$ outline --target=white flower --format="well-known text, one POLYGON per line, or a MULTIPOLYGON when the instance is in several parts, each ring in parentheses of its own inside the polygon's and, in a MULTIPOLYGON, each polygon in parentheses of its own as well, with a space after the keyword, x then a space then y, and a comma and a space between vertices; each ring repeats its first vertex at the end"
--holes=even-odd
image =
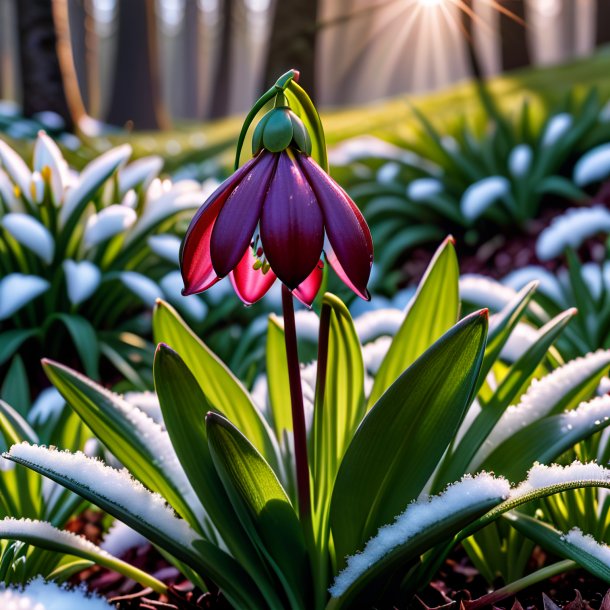
POLYGON ((536 245, 536 254, 541 261, 550 260, 562 254, 568 246, 578 248, 588 238, 602 232, 610 232, 610 212, 603 205, 597 205, 592 207, 574 208, 567 210, 561 215, 554 218, 551 224, 540 233, 536 245))
POLYGON ((531 147, 526 144, 519 144, 511 150, 508 160, 508 166, 511 173, 514 177, 521 177, 527 173, 531 165, 533 154, 531 147))
POLYGON ((83 239, 85 248, 89 249, 107 240, 116 235, 124 232, 134 225, 137 220, 137 215, 136 211, 129 207, 118 204, 114 204, 89 217, 87 221, 83 239))
POLYGON ((64 398, 55 387, 50 387, 44 389, 39 395, 31 407, 27 415, 28 422, 33 425, 38 424, 43 425, 51 419, 60 414, 65 404, 64 398))
POLYGON ((573 176, 574 182, 579 186, 585 186, 591 183, 605 179, 610 173, 610 142, 596 147, 587 152, 578 160, 574 167, 573 176))
POLYGON ((162 234, 150 236, 147 241, 150 248, 155 254, 168 261, 177 265, 179 262, 179 252, 181 240, 177 236, 169 234, 162 234))
POLYGON ((37 276, 27 275, 19 273, 11 273, 0 279, 0 321, 11 316, 23 306, 47 290, 50 286, 48 281, 37 276))
POLYGON ((85 260, 78 262, 71 260, 63 260, 63 268, 66 280, 68 298, 73 305, 77 305, 85 301, 95 292, 101 281, 101 271, 96 265, 89 261, 85 260))
POLYGON ((162 297, 162 290, 153 280, 139 273, 130 271, 125 271, 120 273, 120 278, 122 282, 128 289, 142 300, 148 307, 153 307, 157 299, 162 297))
POLYGON ((64 226, 74 211, 82 203, 83 199, 88 199, 93 196, 98 187, 115 171, 126 162, 131 154, 132 150, 129 145, 125 144, 108 151, 101 155, 89 163, 82 172, 77 182, 67 191, 64 202, 60 214, 60 225, 64 226))
POLYGON ((40 172, 34 171, 31 176, 30 191, 30 200, 38 204, 42 203, 44 197, 44 193, 45 187, 44 180, 40 172))
POLYGON ((446 135, 441 138, 441 145, 447 152, 451 153, 455 153, 459 152, 460 148, 459 144, 455 138, 449 135, 446 135))
POLYGON ((474 220, 480 216, 486 209, 499 199, 503 199, 509 194, 510 188, 510 183, 505 177, 499 176, 490 176, 479 181, 469 186, 463 194, 460 205, 463 215, 470 220, 474 220))
POLYGON ((555 115, 548 121, 542 139, 542 147, 551 147, 557 143, 566 133, 571 127, 573 123, 573 117, 568 113, 560 113, 555 115))
POLYGON ((47 179, 46 172, 49 178, 51 191, 55 205, 60 205, 62 201, 65 188, 68 182, 68 167, 57 145, 44 131, 40 131, 34 148, 33 167, 36 172, 40 172, 45 179, 47 179))
POLYGON ((443 191, 443 185, 441 181, 435 178, 420 178, 412 181, 407 187, 407 197, 413 201, 418 202, 427 200, 443 191))
POLYGON ((29 249, 42 259, 46 264, 50 264, 53 258, 55 244, 52 236, 48 229, 41 223, 31 216, 25 214, 13 213, 9 213, 2 218, 1 222, 4 227, 17 242, 29 249))
POLYGON ((30 200, 30 193, 31 173, 23 159, 9 146, 4 141, 0 140, 0 160, 7 172, 19 189, 21 193, 26 199, 30 200))
POLYGON ((181 310, 189 317, 198 322, 204 319, 207 312, 207 305, 196 295, 191 295, 184 298, 181 293, 184 284, 179 269, 169 273, 161 279, 160 286, 168 299, 171 302, 181 310))
POLYGON ((140 187, 142 190, 146 190, 152 181, 158 174, 163 166, 163 159, 158 156, 150 156, 136 160, 120 171, 118 176, 119 182, 119 190, 121 195, 125 194, 128 190, 140 187))
POLYGON ((0 168, 0 197, 5 203, 10 212, 24 212, 25 209, 21 200, 16 195, 16 190, 8 175, 0 168))
POLYGON ((382 184, 388 184, 394 182, 400 173, 401 167, 398 163, 394 162, 388 162, 381 166, 378 171, 376 177, 378 182, 382 184))

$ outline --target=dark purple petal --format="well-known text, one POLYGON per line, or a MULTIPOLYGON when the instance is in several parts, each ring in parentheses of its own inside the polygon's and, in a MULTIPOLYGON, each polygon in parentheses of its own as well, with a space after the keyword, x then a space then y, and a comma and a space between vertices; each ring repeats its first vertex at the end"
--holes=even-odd
POLYGON ((298 153, 299 164, 312 187, 324 216, 324 225, 331 247, 331 252, 326 252, 327 258, 332 267, 347 285, 362 298, 368 299, 367 285, 373 261, 373 247, 371 235, 367 223, 356 205, 340 186, 325 172, 318 165, 311 157, 298 153))
POLYGON ((324 223, 322 214, 312 190, 293 156, 284 151, 280 155, 279 162, 263 207, 260 224, 261 237, 264 253, 273 270, 281 281, 291 289, 297 288, 311 273, 317 265, 322 251, 324 235, 324 223))
POLYGON ((219 280, 213 268, 210 255, 210 240, 215 222, 222 207, 232 192, 255 163, 256 159, 252 159, 221 184, 197 211, 190 223, 182 243, 180 251, 180 264, 184 284, 183 295, 189 295, 204 291, 219 280))
POLYGON ((319 291, 323 278, 323 264, 321 260, 312 272, 292 293, 300 302, 310 308, 319 291))
POLYGON ((231 194, 219 213, 212 234, 210 247, 212 264, 217 274, 222 277, 228 274, 239 262, 245 250, 249 246, 255 229, 258 223, 262 208, 275 168, 278 156, 264 151, 257 158, 257 162, 231 194))
POLYGON ((244 304, 250 305, 258 301, 270 288, 277 278, 271 269, 264 274, 260 269, 256 270, 253 266, 257 259, 254 256, 250 247, 247 248, 241 260, 229 275, 232 284, 237 294, 244 304))

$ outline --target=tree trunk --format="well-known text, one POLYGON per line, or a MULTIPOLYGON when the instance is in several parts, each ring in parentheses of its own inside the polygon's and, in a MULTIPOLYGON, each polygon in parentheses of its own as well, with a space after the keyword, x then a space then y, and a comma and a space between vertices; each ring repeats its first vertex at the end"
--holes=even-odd
POLYGON ((112 124, 122 126, 127 125, 139 130, 165 129, 169 127, 169 119, 162 101, 159 79, 159 72, 154 5, 154 0, 125 0, 118 3, 118 24, 115 72, 112 82, 112 93, 106 120, 112 124))
POLYGON ((461 23, 461 28, 464 35, 470 69, 472 74, 475 79, 480 80, 483 78, 483 72, 476 51, 474 37, 474 30, 475 16, 473 6, 473 0, 463 0, 460 7, 461 23))
POLYGON ((499 11, 502 67, 502 71, 508 71, 528 66, 531 63, 527 40, 527 29, 525 4, 524 0, 500 0, 499 4, 510 14, 499 11))
POLYGON ((292 68, 299 70, 300 74, 299 84, 305 88, 311 97, 315 98, 315 55, 318 6, 317 0, 276 0, 265 72, 265 86, 270 88, 280 75, 292 68))
POLYGON ((223 7, 222 26, 214 76, 212 80, 213 84, 213 90, 209 113, 211 119, 227 116, 231 91, 230 83, 231 47, 235 6, 234 4, 235 0, 224 0, 223 7))
POLYGON ((183 112, 185 117, 192 118, 199 118, 201 111, 200 88, 201 75, 200 72, 201 63, 200 59, 201 49, 200 39, 201 33, 199 8, 198 7, 198 0, 185 0, 185 9, 183 33, 185 76, 186 74, 185 82, 186 88, 183 112))
POLYGON ((57 41, 53 16, 52 3, 48 0, 19 0, 16 4, 19 47, 23 113, 27 116, 43 111, 53 111, 62 117, 68 129, 73 128, 73 122, 64 88, 57 51, 57 41))
POLYGON ((610 43, 610 0, 597 0, 596 5, 596 46, 599 46, 610 43))

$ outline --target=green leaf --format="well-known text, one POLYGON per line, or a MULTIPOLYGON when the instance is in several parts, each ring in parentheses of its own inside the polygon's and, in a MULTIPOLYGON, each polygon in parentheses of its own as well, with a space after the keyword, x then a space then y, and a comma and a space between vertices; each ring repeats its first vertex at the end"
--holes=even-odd
POLYGON ((91 323, 81 316, 71 314, 55 313, 45 321, 46 328, 50 328, 53 321, 56 320, 62 323, 67 330, 73 342, 79 356, 83 364, 86 374, 91 377, 97 379, 99 378, 99 364, 100 350, 96 332, 91 323))
POLYGON ((211 412, 206 417, 209 448, 216 468, 235 509, 252 541, 271 565, 281 582, 288 597, 291 609, 308 608, 307 599, 311 587, 309 580, 308 559, 300 523, 286 494, 273 471, 264 459, 243 434, 221 415, 211 412))
POLYGON ((389 522, 420 494, 457 431, 472 396, 483 357, 487 327, 487 311, 481 311, 466 317, 445 334, 403 373, 372 408, 360 425, 344 457, 337 476, 331 504, 331 524, 338 562, 343 562, 345 556, 353 553, 384 524, 389 522))
POLYGON ((118 395, 107 390, 86 377, 69 368, 55 362, 44 360, 43 365, 47 376, 82 420, 135 477, 152 490, 161 493, 174 508, 194 527, 201 527, 201 516, 197 515, 197 505, 193 506, 190 491, 177 479, 185 477, 179 466, 173 462, 171 453, 164 452, 163 458, 159 460, 160 445, 164 432, 149 418, 118 395))
POLYGON ((372 406, 402 372, 409 366, 431 345, 457 321, 459 307, 459 291, 458 287, 459 271, 452 237, 447 238, 436 252, 420 284, 402 324, 395 336, 377 374, 367 405, 372 406))
POLYGON ((610 565, 604 562, 597 556, 580 547, 573 544, 564 539, 565 534, 557 530, 550 525, 518 511, 512 511, 503 516, 512 526, 524 535, 533 540, 544 549, 564 558, 573 560, 596 577, 610 583, 610 565))
POLYGON ((4 438, 7 448, 14 444, 19 443, 25 440, 31 443, 38 443, 38 438, 35 432, 21 414, 4 401, 0 399, 0 432, 4 438))
POLYGON ((13 406, 19 414, 24 415, 28 413, 30 407, 31 401, 29 386, 29 381, 23 360, 17 354, 13 359, 3 382, 0 393, 5 402, 13 406))
POLYGON ((178 457, 191 484, 210 518, 230 551, 248 571, 269 600, 273 600, 275 596, 271 582, 232 505, 217 472, 208 447, 208 437, 205 422, 205 415, 211 408, 199 385, 178 354, 165 345, 160 343, 155 356, 154 369, 155 385, 167 430, 178 457))
POLYGON ((15 355, 21 346, 30 338, 37 334, 37 329, 13 329, 0 333, 0 366, 15 355))
POLYGON ((268 320, 266 359, 266 365, 268 389, 268 397, 276 437, 280 442, 284 437, 285 432, 292 432, 292 418, 290 400, 290 391, 284 332, 282 322, 272 313, 268 320))
POLYGON ((541 195, 556 195, 564 198, 570 201, 583 201, 587 199, 587 193, 586 193, 575 185, 572 181, 564 177, 558 175, 554 175, 542 179, 537 185, 536 192, 541 195))
MULTIPOLYGON (((0 521, 0 538, 18 540, 37 547, 60 553, 83 558, 87 563, 79 562, 79 569, 83 569, 92 562, 105 567, 136 581, 145 587, 151 587, 155 592, 163 594, 168 590, 166 585, 143 571, 111 555, 91 542, 69 532, 57 529, 48 523, 39 521, 19 520, 8 518, 0 521)), ((55 570, 53 578, 59 577, 55 570)), ((66 565, 62 571, 65 577, 66 565)))
POLYGON ((255 406, 245 388, 222 361, 202 342, 184 322, 173 308, 163 301, 159 301, 155 307, 153 317, 153 331, 156 343, 166 343, 179 354, 198 382, 206 398, 216 410, 222 413, 240 429, 265 457, 275 470, 279 472, 277 448, 272 432, 255 406))
POLYGON ((434 489, 437 490, 460 477, 466 472, 472 460, 506 409, 516 397, 545 357, 549 349, 575 314, 576 309, 570 309, 557 316, 540 330, 538 340, 515 362, 497 388, 488 403, 483 406, 479 414, 467 430, 456 449, 446 457, 435 481, 434 489))
POLYGON ((52 450, 37 447, 37 452, 25 458, 10 453, 3 456, 49 478, 91 502, 123 522, 169 554, 201 574, 212 579, 223 591, 228 600, 238 607, 261 610, 265 607, 252 580, 234 559, 215 545, 203 539, 197 539, 193 531, 178 518, 172 519, 172 512, 162 510, 159 500, 150 492, 141 486, 126 486, 123 477, 113 469, 106 466, 101 473, 99 463, 79 454, 69 459, 70 454, 63 454, 62 463, 58 464, 51 458, 52 450), (68 460, 79 459, 78 470, 68 460), (69 476, 62 471, 69 469, 69 476))

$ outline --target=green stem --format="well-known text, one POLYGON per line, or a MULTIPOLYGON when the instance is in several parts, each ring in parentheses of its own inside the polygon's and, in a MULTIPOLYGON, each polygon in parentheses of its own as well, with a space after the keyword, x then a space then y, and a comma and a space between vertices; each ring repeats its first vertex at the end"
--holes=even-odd
POLYGON ((499 602, 519 592, 528 587, 555 576, 578 567, 575 561, 568 560, 564 560, 545 567, 537 571, 511 583, 497 590, 483 596, 466 604, 467 610, 476 610, 474 609, 490 606, 494 606, 499 602))

